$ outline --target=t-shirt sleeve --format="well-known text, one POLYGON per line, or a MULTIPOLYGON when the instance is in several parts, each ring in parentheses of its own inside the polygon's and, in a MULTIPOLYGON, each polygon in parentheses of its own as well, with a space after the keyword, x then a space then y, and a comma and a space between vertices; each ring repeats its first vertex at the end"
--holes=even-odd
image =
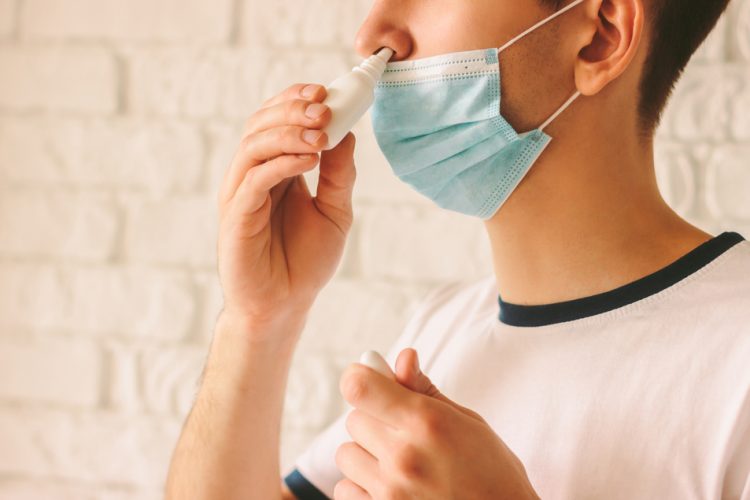
MULTIPOLYGON (((345 420, 350 410, 347 409, 313 439, 306 449, 299 455, 283 478, 286 484, 299 500, 323 500, 333 498, 333 491, 337 482, 344 478, 335 463, 335 453, 340 444, 351 440, 345 428, 345 420)), ((394 367, 397 356, 404 348, 413 346, 421 332, 425 318, 430 312, 432 302, 448 287, 443 286, 430 290, 418 303, 405 327, 384 356, 390 366, 394 367)))

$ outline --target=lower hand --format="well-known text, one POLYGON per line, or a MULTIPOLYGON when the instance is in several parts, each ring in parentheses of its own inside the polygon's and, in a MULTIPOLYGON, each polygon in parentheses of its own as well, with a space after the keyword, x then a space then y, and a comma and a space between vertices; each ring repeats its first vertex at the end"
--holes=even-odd
POLYGON ((363 365, 354 363, 344 371, 340 383, 341 394, 354 408, 346 418, 346 427, 353 441, 342 444, 336 452, 336 463, 345 478, 335 485, 334 496, 335 500, 436 499, 476 499, 509 500, 538 499, 521 462, 479 414, 452 401, 443 395, 419 369, 416 351, 408 347, 400 353, 396 363, 396 382, 363 365))

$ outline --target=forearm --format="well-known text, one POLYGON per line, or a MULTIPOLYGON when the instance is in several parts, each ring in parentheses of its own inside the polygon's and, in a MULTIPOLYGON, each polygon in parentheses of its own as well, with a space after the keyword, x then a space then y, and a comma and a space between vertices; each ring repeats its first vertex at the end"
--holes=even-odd
POLYGON ((280 470, 279 461, 280 425, 289 367, 298 335, 304 324, 304 316, 283 325, 283 330, 268 335, 269 341, 251 343, 246 330, 253 326, 233 324, 221 317, 217 326, 198 396, 184 427, 173 457, 167 482, 167 499, 174 500, 189 498, 199 500, 221 499, 268 500, 280 498, 280 470))

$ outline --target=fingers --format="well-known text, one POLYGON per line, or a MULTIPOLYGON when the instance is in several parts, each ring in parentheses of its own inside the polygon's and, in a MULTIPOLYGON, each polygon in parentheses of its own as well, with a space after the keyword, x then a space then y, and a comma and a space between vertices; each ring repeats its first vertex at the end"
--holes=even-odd
POLYGON ((326 145, 327 139, 326 133, 320 130, 293 125, 286 125, 264 130, 246 137, 243 141, 245 148, 240 153, 240 163, 248 163, 252 162, 259 163, 283 154, 293 154, 318 153, 326 145))
POLYGON ((309 128, 323 128, 329 123, 332 116, 330 109, 325 104, 299 99, 293 99, 268 107, 259 109, 247 121, 245 125, 245 136, 264 130, 287 124, 298 125, 309 128))
POLYGON ((313 143, 311 148, 302 135, 306 129, 312 130, 305 137, 315 138, 315 130, 322 128, 328 124, 331 118, 331 110, 320 103, 328 96, 324 86, 316 84, 295 84, 265 102, 262 107, 246 121, 242 140, 229 168, 223 178, 219 192, 219 201, 221 206, 225 205, 234 195, 248 170, 283 153, 296 153, 319 152, 327 143, 327 137, 318 138, 317 143, 313 143), (288 140, 284 148, 273 148, 269 151, 269 144, 277 137, 288 140), (289 136, 294 146, 300 144, 293 139, 300 139, 302 148, 289 149, 289 136), (270 130, 274 131, 266 133, 260 142, 256 139, 255 135, 270 130), (253 150, 259 144, 266 144, 265 149, 260 151, 253 150), (308 94, 304 94, 308 90, 312 91, 308 94))
POLYGON ((366 366, 358 363, 353 363, 346 368, 341 377, 339 387, 342 395, 349 404, 380 420, 398 430, 408 430, 408 423, 412 420, 420 402, 418 399, 425 397, 408 389, 396 381, 387 378, 366 366))
POLYGON ((343 479, 336 484, 334 490, 334 500, 372 500, 372 497, 365 490, 349 479, 343 479))
POLYGON ((327 96, 327 92, 325 87, 321 85, 315 84, 299 83, 292 85, 280 93, 270 98, 263 103, 260 107, 267 107, 275 105, 281 102, 293 99, 300 98, 315 102, 322 102, 327 96))
POLYGON ((270 163, 268 159, 273 159, 281 155, 287 155, 317 153, 322 150, 328 140, 325 133, 321 131, 293 125, 289 125, 266 130, 245 137, 231 164, 222 189, 221 199, 225 202, 233 198, 239 186, 248 172, 263 163, 270 163))
POLYGON ((395 434, 396 430, 387 424, 372 416, 362 411, 355 408, 347 416, 345 422, 347 431, 353 440, 365 450, 377 459, 387 456, 388 450, 392 449, 397 440, 395 434))
POLYGON ((379 466, 376 459, 356 443, 352 442, 345 442, 338 447, 335 454, 335 461, 337 466, 342 474, 368 492, 373 490, 377 483, 379 475, 379 466))
POLYGON ((245 175, 240 186, 236 192, 232 208, 243 215, 250 216, 263 207, 272 187, 278 184, 284 179, 298 175, 312 169, 316 166, 319 157, 315 154, 301 156, 297 155, 283 155, 250 170, 245 175))

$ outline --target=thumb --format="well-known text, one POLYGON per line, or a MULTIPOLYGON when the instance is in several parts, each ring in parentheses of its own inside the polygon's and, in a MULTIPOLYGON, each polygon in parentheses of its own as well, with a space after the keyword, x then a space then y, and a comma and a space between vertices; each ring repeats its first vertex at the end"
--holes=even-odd
POLYGON ((452 404, 450 400, 442 394, 426 375, 420 370, 417 351, 412 348, 405 348, 398 356, 396 362, 395 371, 397 379, 400 383, 411 390, 452 404))
POLYGON ((316 199, 318 209, 335 222, 342 221, 346 222, 351 218, 352 210, 352 195, 356 174, 353 156, 356 140, 354 134, 349 132, 339 144, 331 150, 323 151, 321 155, 319 177, 317 188, 316 199))
POLYGON ((482 421, 485 421, 479 414, 453 401, 440 392, 425 373, 420 370, 417 352, 412 348, 405 348, 399 355, 396 361, 395 373, 398 381, 403 385, 411 390, 425 395, 441 401, 458 410, 472 417, 482 421))
POLYGON ((400 352, 396 361, 396 378, 400 384, 413 391, 438 400, 475 419, 484 421, 484 418, 476 412, 459 404, 447 397, 435 386, 430 379, 419 367, 419 359, 415 350, 410 347, 408 347, 400 352))

